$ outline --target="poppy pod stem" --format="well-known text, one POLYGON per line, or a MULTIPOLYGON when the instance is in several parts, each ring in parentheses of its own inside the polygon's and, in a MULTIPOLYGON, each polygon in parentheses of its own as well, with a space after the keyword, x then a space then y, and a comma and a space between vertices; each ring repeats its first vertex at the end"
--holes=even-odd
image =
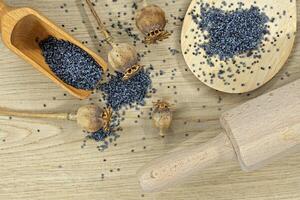
MULTIPOLYGON (((108 61, 110 65, 114 70, 123 74, 124 74, 124 79, 128 80, 129 79, 139 72, 140 68, 141 68, 138 64, 138 55, 135 48, 131 45, 126 43, 121 43, 115 42, 109 31, 108 31, 97 13, 94 8, 95 5, 90 1, 92 0, 86 0, 87 3, 99 27, 100 31, 103 35, 104 36, 106 41, 110 44, 112 48, 110 52, 108 54, 108 61)), ((101 84, 101 80, 97 86, 101 84)))
POLYGON ((94 7, 93 3, 89 0, 86 0, 87 3, 99 27, 101 33, 104 37, 107 43, 113 47, 115 45, 113 37, 111 35, 101 20, 94 8, 94 7))

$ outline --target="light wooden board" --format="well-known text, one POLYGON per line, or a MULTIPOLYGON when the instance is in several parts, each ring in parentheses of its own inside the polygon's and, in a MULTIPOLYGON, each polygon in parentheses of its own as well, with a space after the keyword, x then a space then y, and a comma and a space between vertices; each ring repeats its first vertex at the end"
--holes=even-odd
MULTIPOLYGON (((237 163, 231 162, 221 163, 209 169, 204 174, 194 176, 184 184, 160 193, 150 194, 144 193, 140 190, 135 173, 141 167, 152 159, 177 147, 203 143, 215 136, 221 131, 218 119, 221 113, 247 100, 297 79, 300 78, 300 50, 299 35, 297 35, 296 44, 291 57, 288 62, 275 78, 265 86, 249 94, 237 95, 224 94, 213 90, 201 83, 188 69, 180 53, 172 55, 168 48, 180 49, 179 41, 182 23, 169 15, 183 16, 190 2, 186 0, 164 0, 168 5, 157 0, 150 1, 159 4, 168 11, 169 24, 166 29, 174 31, 172 37, 163 43, 146 48, 138 42, 139 52, 151 50, 141 61, 146 65, 152 63, 157 71, 161 69, 167 72, 162 76, 153 78, 154 85, 158 91, 143 109, 144 115, 135 123, 138 112, 131 110, 126 112, 126 120, 121 124, 124 130, 117 142, 117 146, 111 145, 108 150, 102 153, 98 151, 94 142, 88 140, 86 148, 80 149, 84 136, 74 123, 70 122, 63 123, 56 121, 0 118, 0 199, 45 199, 49 200, 66 199, 78 200, 85 199, 125 199, 192 200, 196 199, 203 200, 255 200, 276 199, 285 200, 300 199, 300 152, 289 156, 268 166, 261 170, 248 174, 241 171, 237 163), (164 139, 160 138, 157 131, 153 128, 148 116, 152 101, 159 97, 164 97, 177 102, 174 122, 172 126, 172 133, 164 139), (172 72, 176 76, 171 80, 172 72), (100 179, 103 172, 104 180, 100 179)), ((29 65, 10 52, 0 42, 0 105, 15 109, 43 111, 71 111, 76 110, 78 106, 91 102, 98 102, 100 96, 94 95, 90 100, 80 101, 68 95, 64 96, 65 92, 29 65)), ((82 10, 81 1, 61 0, 35 0, 25 1, 11 0, 7 2, 17 6, 30 6, 36 8, 51 19, 59 24, 64 24, 66 30, 80 40, 88 41, 88 46, 94 50, 102 49, 100 53, 104 58, 109 47, 105 45, 100 47, 94 38, 95 32, 82 10), (66 2, 68 13, 60 8, 66 2), (82 23, 82 16, 87 23, 82 23)), ((116 21, 119 10, 123 16, 119 18, 121 22, 131 21, 131 0, 118 0, 115 4, 110 0, 99 0, 103 5, 107 3, 108 7, 97 5, 97 10, 110 25, 109 18, 116 21), (128 12, 124 17, 123 11, 128 12)), ((116 28, 110 31, 123 42, 133 41, 124 34, 119 36, 116 28)), ((135 34, 137 29, 133 25, 135 34)))

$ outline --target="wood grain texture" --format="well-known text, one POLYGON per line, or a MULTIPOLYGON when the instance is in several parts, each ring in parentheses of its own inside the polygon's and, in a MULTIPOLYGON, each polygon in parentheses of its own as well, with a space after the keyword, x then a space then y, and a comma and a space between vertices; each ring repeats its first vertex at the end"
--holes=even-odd
POLYGON ((207 42, 205 38, 206 33, 202 33, 202 31, 198 29, 198 25, 194 22, 191 14, 192 12, 196 15, 201 15, 199 2, 207 3, 213 5, 217 8, 221 8, 229 11, 239 8, 238 0, 227 0, 225 4, 223 0, 193 0, 187 12, 183 26, 181 40, 182 38, 182 49, 185 61, 197 78, 207 85, 217 90, 229 93, 242 93, 251 91, 260 87, 270 80, 281 68, 285 63, 291 52, 294 42, 297 25, 296 17, 297 13, 295 0, 292 1, 288 0, 284 1, 280 0, 263 0, 251 1, 241 1, 245 4, 243 8, 249 8, 254 5, 258 7, 269 17, 268 28, 269 33, 264 36, 268 40, 264 40, 260 46, 260 51, 253 51, 253 55, 256 53, 262 57, 259 60, 256 56, 249 56, 245 53, 239 56, 235 56, 234 59, 223 60, 216 56, 208 56, 212 59, 206 59, 207 55, 205 51, 200 48, 200 53, 196 55, 195 52, 199 44, 203 44, 207 42))
POLYGON ((197 145, 185 149, 181 149, 177 151, 167 154, 159 158, 154 160, 141 169, 138 173, 139 180, 140 184, 144 191, 149 192, 156 192, 161 191, 176 184, 183 184, 185 179, 189 176, 201 171, 204 171, 218 162, 224 162, 230 160, 236 160, 236 155, 233 147, 227 135, 224 132, 202 145, 197 145))
MULTIPOLYGON (((221 129, 218 119, 221 113, 265 92, 277 88, 294 80, 300 78, 300 51, 299 34, 293 52, 287 63, 274 79, 260 89, 248 94, 238 95, 231 95, 218 92, 209 88, 200 82, 189 70, 180 53, 172 55, 168 48, 180 50, 181 21, 171 16, 184 16, 190 1, 178 0, 174 3, 170 0, 151 0, 151 2, 161 5, 166 11, 169 22, 166 29, 174 32, 171 38, 162 43, 147 48, 138 41, 137 45, 140 52, 152 50, 142 58, 141 64, 148 65, 152 63, 157 73, 161 69, 165 71, 165 75, 153 78, 154 85, 158 90, 142 109, 144 113, 135 124, 138 113, 134 110, 126 110, 126 120, 122 122, 123 131, 120 138, 103 153, 98 152, 94 142, 88 140, 86 148, 80 149, 85 135, 78 129, 76 123, 44 120, 35 120, 0 117, 0 199, 30 199, 65 200, 98 199, 120 199, 195 200, 296 200, 300 199, 300 156, 299 152, 253 173, 247 174, 241 171, 237 163, 231 162, 220 163, 200 175, 193 176, 184 184, 161 193, 149 194, 142 192, 137 181, 136 171, 151 160, 177 147, 194 145, 206 142, 220 133, 221 129), (176 105, 171 133, 163 139, 159 137, 156 129, 152 127, 152 122, 148 119, 151 103, 161 97, 167 98, 176 105), (172 73, 176 74, 172 80, 172 73), (104 179, 100 178, 104 173, 104 179)), ((0 105, 9 108, 26 110, 68 112, 74 111, 81 105, 92 102, 99 103, 99 94, 95 94, 89 100, 79 101, 67 94, 53 83, 7 49, 0 42, 0 105)), ((29 6, 35 8, 55 22, 60 25, 64 24, 65 30, 81 41, 88 41, 87 46, 96 51, 100 50, 100 55, 105 58, 109 49, 108 45, 99 46, 99 41, 94 36, 101 38, 84 11, 79 0, 30 0, 26 1, 8 0, 7 2, 14 6, 29 6)), ((110 25, 117 20, 132 23, 133 33, 138 33, 131 18, 131 0, 118 0, 115 4, 110 0, 102 0, 97 3, 96 9, 106 22, 110 25), (118 12, 122 13, 122 18, 118 18, 118 12)), ((111 28, 112 35, 122 42, 133 42, 125 33, 119 36, 118 29, 111 28)))

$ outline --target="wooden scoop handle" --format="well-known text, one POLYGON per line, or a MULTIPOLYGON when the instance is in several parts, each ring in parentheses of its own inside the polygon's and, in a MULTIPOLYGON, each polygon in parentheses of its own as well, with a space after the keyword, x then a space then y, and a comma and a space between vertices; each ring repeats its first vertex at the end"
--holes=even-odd
POLYGON ((205 169, 217 162, 222 161, 228 160, 232 160, 236 158, 236 156, 231 143, 229 139, 225 133, 222 133, 205 144, 198 146, 196 146, 173 152, 151 162, 150 164, 139 171, 138 174, 140 184, 144 191, 149 192, 154 192, 159 191, 178 182, 187 177, 195 173, 205 169))
POLYGON ((11 10, 12 10, 12 8, 5 4, 3 0, 0 0, 0 32, 1 34, 2 24, 1 26, 2 21, 2 17, 8 12, 11 10))
POLYGON ((0 21, 2 17, 2 16, 12 9, 11 7, 6 4, 5 3, 3 0, 0 0, 0 21))
POLYGON ((54 119, 69 120, 73 121, 76 120, 76 116, 75 114, 65 113, 39 113, 27 112, 15 111, 2 108, 0 108, 0 116, 9 116, 13 117, 30 118, 41 118, 54 119))

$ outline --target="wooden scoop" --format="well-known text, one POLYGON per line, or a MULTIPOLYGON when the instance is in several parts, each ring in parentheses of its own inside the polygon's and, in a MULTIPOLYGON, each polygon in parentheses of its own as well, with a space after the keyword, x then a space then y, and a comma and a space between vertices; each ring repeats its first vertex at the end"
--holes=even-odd
POLYGON ((297 25, 296 0, 256 0, 256 4, 252 1, 230 0, 192 0, 191 4, 188 10, 183 24, 181 40, 182 50, 186 63, 197 78, 205 84, 217 90, 229 93, 242 93, 251 91, 263 85, 276 75, 288 58, 293 46, 297 25), (213 56, 210 63, 203 56, 207 56, 206 52, 200 47, 200 55, 193 55, 195 49, 194 44, 201 40, 201 44, 205 42, 204 35, 206 34, 200 31, 194 22, 190 13, 194 10, 195 13, 200 15, 200 2, 207 3, 223 10, 235 10, 238 6, 237 2, 244 2, 245 8, 249 8, 253 5, 259 7, 270 19, 274 18, 274 23, 268 22, 270 35, 266 35, 269 41, 264 41, 264 52, 260 52, 261 58, 255 59, 252 57, 247 57, 247 53, 243 54, 244 57, 236 56, 235 61, 230 60, 226 63, 217 56, 213 56), (229 8, 227 7, 231 4, 234 4, 229 8), (237 64, 241 67, 239 68, 235 65, 237 64), (228 5, 224 6, 224 2, 228 5))
POLYGON ((250 101, 236 108, 225 113, 221 117, 221 124, 225 131, 205 144, 184 149, 179 150, 153 161, 138 173, 141 186, 146 191, 159 191, 195 173, 205 169, 217 162, 221 161, 238 159, 241 168, 245 171, 250 171, 257 170, 275 159, 300 148, 300 80, 299 80, 250 101))
POLYGON ((1 0, 0 1, 0 30, 3 42, 9 49, 34 66, 34 67, 77 98, 83 99, 88 97, 91 93, 91 91, 81 90, 73 87, 65 83, 54 74, 45 61, 39 46, 38 42, 46 38, 50 35, 70 42, 81 48, 92 56, 103 69, 103 71, 107 71, 107 65, 105 61, 95 53, 86 47, 80 42, 75 39, 36 11, 30 8, 12 8, 8 6, 1 0))

